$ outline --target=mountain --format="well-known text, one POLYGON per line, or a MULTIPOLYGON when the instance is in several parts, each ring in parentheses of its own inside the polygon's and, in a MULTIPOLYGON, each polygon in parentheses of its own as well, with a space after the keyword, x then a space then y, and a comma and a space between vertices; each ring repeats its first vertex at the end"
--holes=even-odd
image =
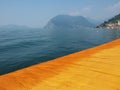
POLYGON ((0 27, 0 29, 5 30, 9 30, 7 29, 11 30, 15 30, 26 29, 30 29, 30 27, 23 25, 18 25, 11 24, 7 25, 4 25, 0 27))
POLYGON ((62 28, 60 29, 65 28, 74 28, 87 27, 94 27, 95 25, 88 21, 85 17, 81 16, 77 16, 63 15, 59 15, 51 19, 48 23, 44 28, 51 29, 58 28, 62 28))
POLYGON ((106 21, 98 26, 96 27, 99 28, 108 28, 113 29, 120 28, 120 14, 119 14, 115 16, 107 21, 106 21))

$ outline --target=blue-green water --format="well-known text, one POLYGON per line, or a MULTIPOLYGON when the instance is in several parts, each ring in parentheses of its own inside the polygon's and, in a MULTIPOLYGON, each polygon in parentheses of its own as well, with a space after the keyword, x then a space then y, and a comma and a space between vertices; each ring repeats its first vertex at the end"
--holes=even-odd
POLYGON ((35 64, 39 63, 56 58, 62 56, 66 55, 82 50, 99 45, 107 42, 111 41, 120 37, 120 31, 118 30, 93 29, 87 28, 88 29, 82 28, 80 29, 76 29, 52 30, 47 30, 33 29, 27 30, 29 29, 19 30, 4 30, 0 29, 0 74, 4 74, 15 70, 29 66, 35 64))

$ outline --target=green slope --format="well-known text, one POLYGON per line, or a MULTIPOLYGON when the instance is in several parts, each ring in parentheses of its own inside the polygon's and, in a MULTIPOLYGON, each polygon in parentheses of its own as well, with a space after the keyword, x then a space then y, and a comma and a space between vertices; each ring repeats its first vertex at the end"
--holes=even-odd
POLYGON ((113 24, 118 22, 118 19, 120 22, 120 14, 119 14, 115 16, 107 21, 106 21, 100 25, 98 26, 97 27, 97 28, 102 27, 106 27, 107 24, 113 23, 113 24))

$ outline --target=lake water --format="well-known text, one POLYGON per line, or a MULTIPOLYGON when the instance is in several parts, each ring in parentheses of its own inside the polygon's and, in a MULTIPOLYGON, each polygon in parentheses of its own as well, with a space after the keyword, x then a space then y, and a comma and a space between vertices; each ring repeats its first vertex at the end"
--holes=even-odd
POLYGON ((61 30, 59 29, 55 30, 51 30, 33 29, 9 30, 4 30, 0 29, 0 74, 3 74, 23 68, 35 64, 47 61, 58 57, 63 56, 79 51, 92 47, 105 43, 111 41, 120 37, 120 30, 115 30, 97 29, 86 28, 83 28, 79 29, 67 29, 61 30))

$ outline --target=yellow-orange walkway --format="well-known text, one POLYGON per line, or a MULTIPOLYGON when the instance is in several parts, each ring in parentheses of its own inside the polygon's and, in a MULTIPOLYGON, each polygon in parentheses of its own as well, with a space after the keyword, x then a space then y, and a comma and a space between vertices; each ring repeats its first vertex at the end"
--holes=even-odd
POLYGON ((120 90, 120 39, 108 43, 94 48, 89 49, 79 52, 66 56, 59 58, 43 63, 39 64, 23 69, 4 75, 0 76, 0 90, 120 90))

